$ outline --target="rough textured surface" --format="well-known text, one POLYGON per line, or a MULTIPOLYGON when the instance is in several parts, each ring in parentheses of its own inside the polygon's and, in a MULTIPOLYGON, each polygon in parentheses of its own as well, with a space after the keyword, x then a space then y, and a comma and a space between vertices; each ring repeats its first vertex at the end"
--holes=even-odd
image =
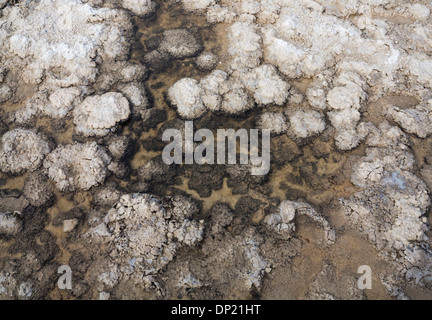
POLYGON ((432 98, 431 1, 249 0, 72 0, 0 1, 0 299, 385 299, 432 298, 430 223, 432 176, 431 102, 432 98), (174 128, 183 132, 185 119, 194 120, 195 129, 269 129, 271 133, 271 168, 266 176, 251 176, 251 165, 166 165, 162 159, 164 130, 174 128), (59 265, 69 265, 73 272, 73 290, 62 290, 57 287, 59 265), (361 265, 371 266, 373 289, 362 290, 357 284, 361 265))
POLYGON ((254 69, 250 73, 246 74, 244 82, 246 87, 253 93, 255 101, 260 104, 272 104, 283 105, 288 97, 289 91, 290 86, 284 81, 278 75, 275 67, 268 65, 263 65, 254 69))
POLYGON ((432 133, 432 117, 431 112, 432 104, 432 100, 429 100, 426 106, 419 105, 414 109, 401 110, 400 108, 396 107, 390 108, 388 112, 388 116, 399 124, 406 132, 415 134, 421 138, 425 138, 432 133))
POLYGON ((202 116, 206 109, 201 99, 202 90, 197 81, 193 79, 182 79, 172 86, 168 92, 168 96, 172 104, 177 108, 177 112, 183 117, 187 119, 194 119, 202 116))
POLYGON ((359 226, 361 230, 386 258, 396 262, 397 267, 402 273, 399 275, 417 283, 422 283, 430 281, 431 270, 429 262, 431 258, 431 254, 426 243, 430 243, 426 233, 429 228, 422 217, 430 205, 429 191, 424 183, 419 178, 412 174, 414 159, 407 146, 407 138, 399 129, 384 123, 367 139, 367 155, 359 160, 354 166, 351 181, 364 190, 349 199, 342 200, 343 207, 350 221, 359 226))
POLYGON ((72 191, 76 189, 80 189, 87 190, 94 186, 103 182, 108 172, 106 168, 111 160, 106 151, 95 143, 96 142, 83 144, 77 143, 58 147, 46 157, 44 164, 49 176, 55 183, 57 188, 62 191, 72 191))
POLYGON ((128 9, 137 15, 147 15, 154 12, 156 8, 156 4, 154 1, 150 0, 122 0, 122 6, 127 9, 128 9))
POLYGON ((31 205, 39 207, 44 205, 52 199, 53 195, 53 186, 48 180, 47 176, 39 172, 36 172, 29 175, 25 182, 23 190, 23 194, 29 201, 31 205))
POLYGON ((267 113, 263 113, 259 119, 257 125, 258 123, 259 128, 264 129, 270 130, 272 133, 277 134, 281 134, 286 132, 289 126, 289 124, 286 119, 284 115, 280 113, 276 113, 266 112, 267 113))
POLYGON ((202 50, 202 45, 194 36, 191 32, 185 29, 174 29, 165 31, 163 35, 163 39, 159 47, 159 51, 166 52, 175 58, 180 59, 193 56, 201 50, 202 50))
POLYGON ((204 52, 199 56, 197 58, 196 63, 198 67, 199 68, 203 70, 212 70, 216 65, 218 61, 218 57, 214 54, 211 52, 204 52))
POLYGON ((26 170, 34 171, 36 169, 40 166, 46 154, 50 152, 49 144, 39 135, 35 132, 23 129, 15 129, 4 134, 1 139, 0 154, 0 170, 4 172, 17 173, 21 173, 26 170))
POLYGON ((22 226, 22 224, 20 220, 19 219, 18 214, 14 213, 0 213, 0 234, 7 235, 16 235, 20 230, 22 226))
POLYGON ((102 136, 106 135, 111 131, 115 129, 115 127, 119 122, 127 120, 130 114, 129 102, 127 100, 121 93, 107 93, 101 96, 94 96, 86 98, 80 105, 75 108, 74 113, 74 122, 77 132, 86 136, 102 136))
POLYGON ((336 239, 335 231, 330 227, 329 223, 314 210, 312 206, 306 203, 302 202, 283 201, 279 206, 277 212, 266 216, 264 222, 272 229, 285 238, 289 239, 295 231, 296 229, 294 221, 297 215, 304 215, 311 219, 314 223, 318 223, 324 231, 327 244, 333 244, 336 239))
POLYGON ((325 123, 322 114, 316 111, 305 112, 299 111, 291 116, 290 121, 291 125, 290 127, 294 135, 300 138, 305 138, 321 133, 325 128, 325 123))
POLYGON ((193 220, 193 216, 198 212, 196 205, 187 199, 179 196, 165 199, 161 201, 155 197, 147 194, 131 194, 122 196, 119 201, 108 213, 103 222, 87 233, 97 241, 109 241, 111 262, 114 267, 110 272, 99 274, 98 278, 102 285, 111 290, 119 281, 124 281, 132 277, 138 285, 144 279, 150 279, 152 275, 156 274, 174 258, 176 252, 182 245, 193 246, 202 240, 203 232, 203 224, 193 220))

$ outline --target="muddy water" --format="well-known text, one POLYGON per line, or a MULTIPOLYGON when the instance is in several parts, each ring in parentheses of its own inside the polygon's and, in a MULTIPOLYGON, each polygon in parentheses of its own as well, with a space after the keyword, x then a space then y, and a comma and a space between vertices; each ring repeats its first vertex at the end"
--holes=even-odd
MULTIPOLYGON (((261 186, 270 191, 265 196, 255 188, 249 188, 247 195, 262 202, 261 208, 250 216, 250 223, 259 224, 265 215, 265 210, 271 198, 296 200, 302 198, 325 211, 333 199, 349 196, 358 190, 350 183, 344 168, 351 153, 341 153, 334 150, 334 140, 323 141, 317 138, 300 147, 301 156, 283 165, 273 164, 271 174, 261 186), (329 151, 323 156, 314 150, 325 148, 329 151), (304 167, 312 169, 305 173, 304 167)), ((325 261, 337 267, 337 273, 349 271, 354 274, 360 265, 367 264, 380 271, 384 270, 385 264, 379 257, 374 248, 358 234, 343 234, 330 252, 317 245, 315 239, 322 238, 322 230, 305 220, 298 227, 298 236, 304 244, 299 255, 292 261, 292 266, 275 268, 265 283, 261 298, 265 299, 296 298, 304 298, 311 281, 319 274, 325 261)), ((185 16, 183 10, 164 1, 155 20, 145 22, 137 20, 139 42, 145 50, 147 41, 164 30, 179 27, 198 28, 204 44, 204 48, 218 54, 221 59, 218 68, 223 70, 225 65, 224 55, 226 51, 226 33, 224 24, 213 27, 208 25, 203 16, 185 16)), ((164 94, 169 87, 181 78, 190 77, 198 80, 207 74, 195 68, 192 58, 174 62, 162 72, 153 72, 146 84, 156 107, 167 111, 169 121, 177 117, 176 113, 166 102, 164 94)), ((210 196, 204 198, 195 190, 189 188, 189 176, 180 174, 180 183, 171 187, 184 192, 202 203, 202 211, 207 212, 218 202, 225 202, 233 209, 244 194, 237 194, 230 186, 225 176, 220 188, 212 191, 210 196)), ((241 118, 227 118, 215 115, 207 115, 207 121, 196 121, 197 129, 205 124, 208 129, 227 128, 254 128, 253 118, 261 111, 257 110, 241 118)), ((159 153, 141 147, 132 161, 132 168, 138 168, 159 153)), ((373 282, 377 284, 368 295, 369 298, 389 298, 376 275, 373 282)), ((285 79, 300 92, 305 92, 311 80, 290 81, 285 79)), ((154 139, 158 134, 157 129, 141 135, 141 141, 154 139)), ((335 214, 329 217, 331 222, 343 224, 343 218, 335 214)), ((133 58, 137 60, 142 59, 142 53, 134 51, 133 58)), ((358 155, 364 154, 364 147, 352 152, 358 155)), ((283 111, 283 108, 275 108, 276 111, 283 111)))
MULTIPOLYGON (((159 2, 160 6, 156 16, 151 19, 135 19, 137 30, 136 34, 141 47, 132 51, 132 59, 137 62, 144 60, 144 55, 148 49, 146 44, 153 38, 162 36, 163 30, 177 28, 187 28, 198 29, 204 45, 204 51, 212 51, 220 57, 220 62, 217 68, 224 70, 226 61, 225 56, 227 47, 226 34, 226 24, 209 25, 204 16, 185 14, 180 5, 166 1, 159 2)), ((303 148, 304 156, 296 160, 293 169, 293 164, 289 163, 282 167, 273 169, 268 184, 271 189, 271 195, 286 200, 287 187, 300 191, 309 200, 318 205, 325 203, 334 197, 337 191, 333 190, 327 190, 322 193, 313 189, 301 175, 300 170, 303 163, 313 164, 319 177, 326 179, 328 175, 336 175, 344 164, 349 154, 342 155, 336 154, 339 159, 335 160, 332 154, 329 154, 328 159, 318 159, 311 155, 310 147, 306 144, 303 148), (290 179, 294 174, 298 179, 290 179)), ((185 77, 190 77, 198 80, 209 73, 198 70, 194 64, 194 58, 177 61, 173 61, 162 71, 153 71, 146 82, 146 86, 151 96, 155 107, 166 110, 168 115, 167 123, 178 117, 174 109, 167 104, 165 94, 169 87, 179 80, 185 77)), ((238 119, 214 115, 206 115, 208 121, 202 121, 209 129, 226 128, 254 128, 253 118, 261 112, 257 110, 238 119)), ((135 155, 131 163, 134 169, 143 165, 155 156, 160 155, 161 151, 147 150, 140 145, 140 149, 135 155)), ((194 191, 187 188, 187 178, 184 178, 182 184, 176 187, 203 201, 206 209, 210 208, 216 199, 225 199, 220 196, 212 196, 208 198, 202 198, 194 191)), ((304 79, 297 81, 286 80, 300 92, 305 92, 311 80, 304 79)), ((161 124, 157 128, 141 134, 139 140, 145 142, 157 138, 161 124)), ((225 200, 233 205, 238 198, 231 194, 225 182, 221 190, 214 193, 226 195, 225 200)), ((198 130, 201 126, 200 120, 195 123, 198 130)), ((282 112, 284 108, 273 108, 282 112)), ((327 143, 331 149, 333 141, 327 143)))

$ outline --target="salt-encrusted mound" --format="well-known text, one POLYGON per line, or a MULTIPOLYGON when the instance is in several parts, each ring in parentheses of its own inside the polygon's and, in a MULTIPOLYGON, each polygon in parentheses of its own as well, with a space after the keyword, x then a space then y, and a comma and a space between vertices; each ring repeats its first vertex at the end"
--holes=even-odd
POLYGON ((177 81, 169 90, 168 93, 168 97, 172 105, 173 105, 177 108, 177 112, 184 118, 189 119, 193 119, 198 118, 203 115, 206 110, 202 100, 203 91, 199 84, 196 80, 188 78, 177 81))
POLYGON ((21 230, 22 226, 22 222, 19 217, 18 214, 14 213, 1 213, 0 211, 0 234, 3 235, 9 235, 7 236, 15 235, 21 230))
POLYGON ((363 190, 348 199, 340 199, 343 209, 349 221, 358 227, 381 252, 384 257, 393 262, 401 277, 422 285, 430 282, 432 274, 430 263, 432 256, 429 240, 426 233, 428 229, 427 220, 424 216, 430 205, 429 191, 425 183, 412 173, 415 164, 414 158, 409 149, 407 136, 399 129, 383 122, 379 128, 374 128, 366 141, 367 146, 366 155, 355 164, 352 171, 351 182, 363 190))
POLYGON ((249 22, 238 21, 230 26, 228 32, 228 40, 230 45, 228 51, 232 58, 230 63, 230 67, 235 70, 239 70, 258 67, 260 65, 260 61, 262 57, 262 53, 261 38, 258 31, 258 27, 254 24, 249 22))
MULTIPOLYGON (((99 269, 99 280, 105 288, 110 289, 120 281, 120 276, 122 281, 132 278, 138 285, 145 286, 150 276, 156 274, 173 259, 178 249, 183 246, 194 246, 202 240, 204 228, 203 223, 193 220, 193 216, 198 212, 198 208, 194 202, 183 196, 168 197, 161 200, 154 196, 147 194, 127 194, 122 196, 117 204, 110 210, 102 223, 89 231, 88 235, 98 241, 108 242, 111 251, 110 258, 111 269, 105 273, 99 269)), ((101 263, 106 266, 104 261, 95 262, 96 267, 101 263)))
POLYGON ((95 142, 89 142, 85 143, 77 143, 66 145, 60 145, 47 156, 44 162, 44 167, 47 169, 48 175, 54 182, 57 188, 62 191, 73 191, 77 189, 88 190, 92 187, 103 182, 108 172, 107 167, 111 161, 106 151, 95 142))
POLYGON ((66 116, 72 109, 75 105, 76 100, 81 94, 81 90, 75 87, 68 88, 62 88, 54 91, 50 94, 48 98, 49 102, 45 103, 43 107, 39 111, 50 116, 54 118, 62 118, 66 116))
POLYGON ((156 8, 156 3, 152 0, 122 0, 122 3, 121 3, 124 8, 128 9, 134 13, 134 14, 143 16, 146 15, 150 14, 154 12, 156 8))
POLYGON ((212 5, 216 4, 217 0, 181 0, 185 9, 188 10, 194 11, 198 10, 202 10, 207 8, 212 5))
POLYGON ((50 148, 48 142, 35 132, 23 129, 14 129, 4 134, 1 139, 0 144, 0 170, 4 172, 19 174, 27 170, 33 171, 39 167, 46 154, 50 153, 50 148))
POLYGON ((273 134, 281 134, 286 132, 289 126, 289 124, 286 119, 284 115, 281 113, 264 112, 260 117, 257 124, 259 128, 264 129, 270 130, 273 134))
POLYGON ((94 58, 98 55, 105 59, 118 58, 127 53, 127 40, 122 33, 122 29, 129 28, 129 20, 121 11, 112 9, 104 8, 97 9, 79 0, 43 0, 33 5, 30 11, 18 6, 11 6, 3 9, 0 24, 8 20, 9 28, 3 28, 0 37, 0 42, 4 44, 4 56, 8 58, 3 60, 6 68, 13 70, 22 70, 22 80, 29 83, 44 84, 50 86, 67 87, 86 84, 96 78, 97 68, 94 58))
POLYGON ((282 105, 286 102, 289 94, 290 85, 279 76, 275 67, 271 65, 261 65, 245 75, 243 81, 247 89, 249 89, 252 93, 256 102, 263 105, 271 104, 282 105))
POLYGON ((296 111, 290 118, 290 122, 291 126, 290 129, 296 137, 301 138, 306 138, 320 133, 325 130, 326 125, 323 116, 320 112, 316 111, 296 111))
POLYGON ((74 110, 74 123, 76 126, 76 131, 85 136, 104 136, 113 130, 114 130, 117 124, 128 119, 130 115, 130 109, 128 100, 120 93, 109 92, 101 96, 92 96, 87 98, 78 106, 74 110))
POLYGON ((46 175, 39 172, 35 172, 30 174, 26 180, 24 186, 23 191, 23 195, 29 200, 30 204, 37 207, 45 205, 53 196, 53 190, 54 188, 52 184, 48 179, 46 175))
POLYGON ((425 138, 429 136, 432 132, 432 100, 429 100, 426 105, 419 105, 413 109, 402 110, 398 107, 394 107, 390 108, 387 114, 390 118, 397 122, 406 132, 415 134, 421 138, 425 138))
POLYGON ((177 59, 181 59, 194 56, 200 51, 202 50, 202 45, 190 31, 186 29, 173 29, 169 30, 166 30, 163 35, 163 39, 158 50, 169 53, 173 57, 177 59))
POLYGON ((214 68, 218 61, 218 57, 214 54, 211 52, 204 52, 199 56, 197 57, 196 62, 197 67, 203 70, 211 70, 214 68))
POLYGON ((304 215, 308 217, 322 228, 324 232, 324 238, 323 245, 330 245, 334 243, 336 239, 335 231, 331 227, 328 221, 321 216, 310 204, 304 202, 282 201, 276 212, 265 217, 264 222, 267 226, 286 239, 288 239, 292 237, 296 229, 295 223, 294 221, 297 216, 304 215))
MULTIPOLYGON (((100 69, 109 69, 118 62, 124 62, 129 52, 129 37, 132 27, 128 13, 123 10, 93 7, 90 3, 79 0, 42 0, 42 1, 23 3, 8 6, 2 9, 0 42, 2 55, 2 67, 0 79, 5 82, 0 86, 0 102, 14 98, 24 101, 23 107, 10 113, 8 121, 25 124, 39 114, 47 115, 54 118, 63 118, 89 93, 88 86, 93 85, 99 76, 104 77, 108 73, 100 74, 100 69)), ((121 72, 116 75, 117 78, 128 78, 121 72)), ((129 69, 124 65, 123 70, 129 69)))
POLYGON ((214 111, 220 111, 222 104, 223 99, 223 95, 227 90, 229 88, 226 88, 227 84, 228 74, 225 72, 220 70, 216 70, 200 80, 200 85, 203 90, 202 100, 205 105, 209 110, 214 111))

